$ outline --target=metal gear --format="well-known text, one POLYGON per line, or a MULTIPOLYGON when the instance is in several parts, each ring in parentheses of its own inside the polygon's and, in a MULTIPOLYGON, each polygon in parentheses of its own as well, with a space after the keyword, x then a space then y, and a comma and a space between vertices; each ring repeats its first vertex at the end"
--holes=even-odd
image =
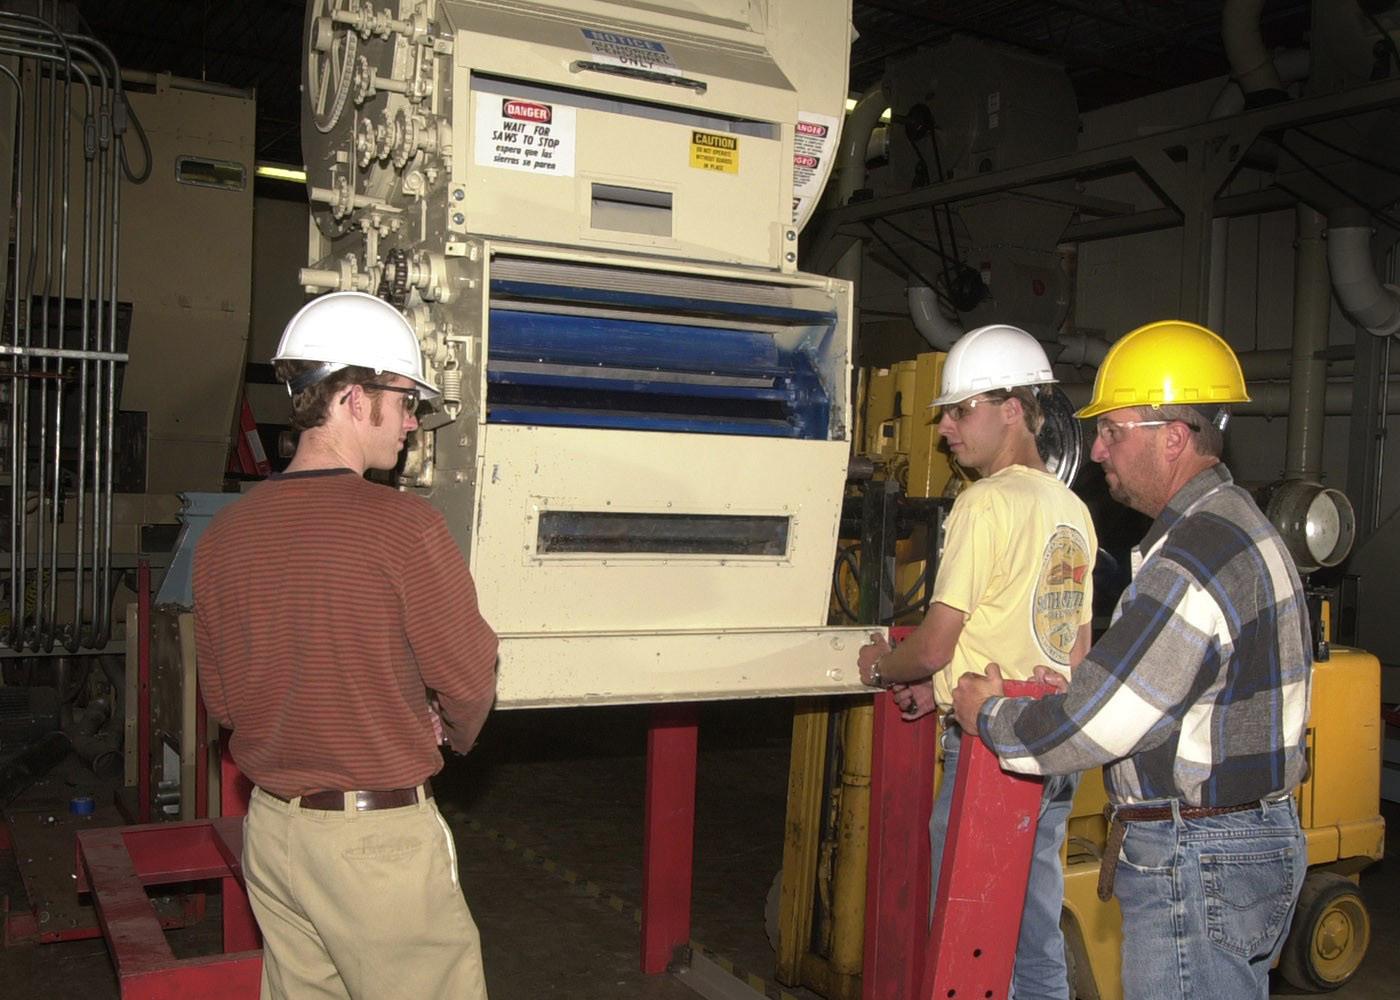
POLYGON ((381 279, 377 295, 399 308, 403 308, 406 303, 409 289, 409 265, 408 252, 402 248, 396 248, 385 253, 381 279))
POLYGON ((309 49, 307 67, 313 124, 320 133, 329 133, 337 125, 350 92, 359 39, 353 31, 335 29, 330 15, 343 6, 353 11, 357 6, 353 1, 329 0, 317 32, 318 42, 309 49), (337 42, 344 45, 338 59, 336 50, 337 42), (327 93, 333 84, 335 89, 333 94, 327 93))

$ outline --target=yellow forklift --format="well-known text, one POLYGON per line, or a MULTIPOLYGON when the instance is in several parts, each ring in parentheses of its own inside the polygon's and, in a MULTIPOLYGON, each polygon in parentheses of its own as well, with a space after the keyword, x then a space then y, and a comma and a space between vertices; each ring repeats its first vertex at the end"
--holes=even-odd
MULTIPOLYGON (((777 978, 787 985, 808 987, 831 1000, 859 1000, 864 942, 872 709, 871 698, 812 699, 798 704, 794 716, 784 863, 770 903, 769 929, 777 952, 777 978)), ((1371 920, 1357 884, 1360 871, 1384 855, 1384 822, 1379 813, 1380 766, 1380 670, 1377 658, 1360 650, 1334 647, 1315 663, 1307 743, 1310 776, 1298 791, 1301 821, 1307 833, 1310 868, 1278 967, 1283 978, 1298 989, 1321 993, 1341 986, 1356 972, 1370 944, 1371 920)), ((860 372, 856 441, 876 480, 896 483, 905 496, 919 499, 955 495, 960 483, 928 417, 927 403, 937 394, 944 354, 931 353, 888 367, 860 372)), ((1073 996, 1121 1000, 1120 916, 1116 901, 1102 902, 1097 897, 1098 872, 1107 832, 1102 772, 1085 773, 1072 810, 1064 852, 1065 896, 1062 917, 1073 996)), ((927 541, 915 532, 894 545, 896 591, 909 596, 921 587, 927 541)), ((846 540, 837 561, 832 614, 846 618, 857 605, 859 562, 854 540, 846 540)), ((898 624, 916 624, 919 612, 910 609, 898 624)))

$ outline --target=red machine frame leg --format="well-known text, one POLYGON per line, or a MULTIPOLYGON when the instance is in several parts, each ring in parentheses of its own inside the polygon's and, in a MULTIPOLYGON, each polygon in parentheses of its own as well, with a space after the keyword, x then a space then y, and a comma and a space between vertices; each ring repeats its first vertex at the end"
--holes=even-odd
MULTIPOLYGON (((221 903, 224 951, 229 952, 245 951, 260 947, 261 939, 242 878, 225 877, 222 881, 221 903)), ((241 818, 247 814, 252 787, 251 781, 237 768, 228 749, 230 732, 220 729, 220 793, 221 815, 226 819, 238 819, 241 832, 241 818)))
POLYGON ((657 705, 653 710, 647 738, 647 756, 641 934, 642 970, 649 975, 665 972, 677 947, 689 941, 694 835, 695 793, 698 738, 698 708, 695 704, 657 705))
MULTIPOLYGON (((963 734, 942 865, 919 997, 962 997, 1005 998, 1009 992, 1043 788, 1042 779, 1007 773, 975 732, 963 734)), ((1024 682, 1006 682, 1006 695, 1039 697, 1052 691, 1047 686, 1024 682)))
POLYGON ((151 778, 152 761, 151 728, 151 578, 149 561, 143 559, 138 561, 138 608, 137 619, 138 681, 137 704, 137 760, 138 772, 137 795, 137 820, 142 823, 150 823, 152 801, 151 778))
MULTIPOLYGON (((913 1000, 915 986, 920 980, 929 909, 930 869, 928 824, 933 802, 933 782, 937 732, 936 714, 911 723, 902 718, 891 694, 883 693, 875 697, 872 733, 871 789, 868 835, 869 855, 862 988, 863 1000, 913 1000)), ((897 641, 912 628, 893 628, 891 638, 897 641)))

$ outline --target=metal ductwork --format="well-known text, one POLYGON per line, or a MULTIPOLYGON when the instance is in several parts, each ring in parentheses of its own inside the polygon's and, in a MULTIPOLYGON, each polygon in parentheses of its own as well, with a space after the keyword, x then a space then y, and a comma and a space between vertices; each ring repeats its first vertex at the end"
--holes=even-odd
POLYGON ((1327 257, 1332 275, 1332 286, 1343 309, 1360 326, 1377 336, 1391 336, 1400 333, 1400 288, 1381 283, 1376 273, 1371 250, 1372 231, 1364 212, 1342 212, 1334 213, 1327 234, 1327 257))
POLYGON ((935 292, 927 286, 911 286, 907 291, 909 311, 914 324, 921 336, 936 350, 946 352, 965 331, 959 324, 945 317, 940 309, 935 292))
POLYGON ((1246 96, 1262 92, 1283 91, 1283 85, 1272 58, 1266 48, 1259 27, 1259 18, 1265 0, 1226 0, 1222 12, 1222 37, 1233 76, 1246 96))

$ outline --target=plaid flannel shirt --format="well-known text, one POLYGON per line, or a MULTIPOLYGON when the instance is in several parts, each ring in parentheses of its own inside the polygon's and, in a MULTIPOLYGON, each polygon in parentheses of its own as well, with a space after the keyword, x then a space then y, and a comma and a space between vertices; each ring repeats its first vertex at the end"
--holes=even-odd
POLYGON ((1008 770, 1033 774, 1064 774, 1104 764, 1107 794, 1116 805, 1167 798, 1198 806, 1238 805, 1294 789, 1306 777, 1305 739, 1311 668, 1311 636, 1304 594, 1294 563, 1274 528, 1221 464, 1200 473, 1172 497, 1134 554, 1135 578, 1122 595, 1112 624, 1073 673, 1068 692, 1040 700, 997 698, 987 700, 979 718, 979 732, 1008 770))

